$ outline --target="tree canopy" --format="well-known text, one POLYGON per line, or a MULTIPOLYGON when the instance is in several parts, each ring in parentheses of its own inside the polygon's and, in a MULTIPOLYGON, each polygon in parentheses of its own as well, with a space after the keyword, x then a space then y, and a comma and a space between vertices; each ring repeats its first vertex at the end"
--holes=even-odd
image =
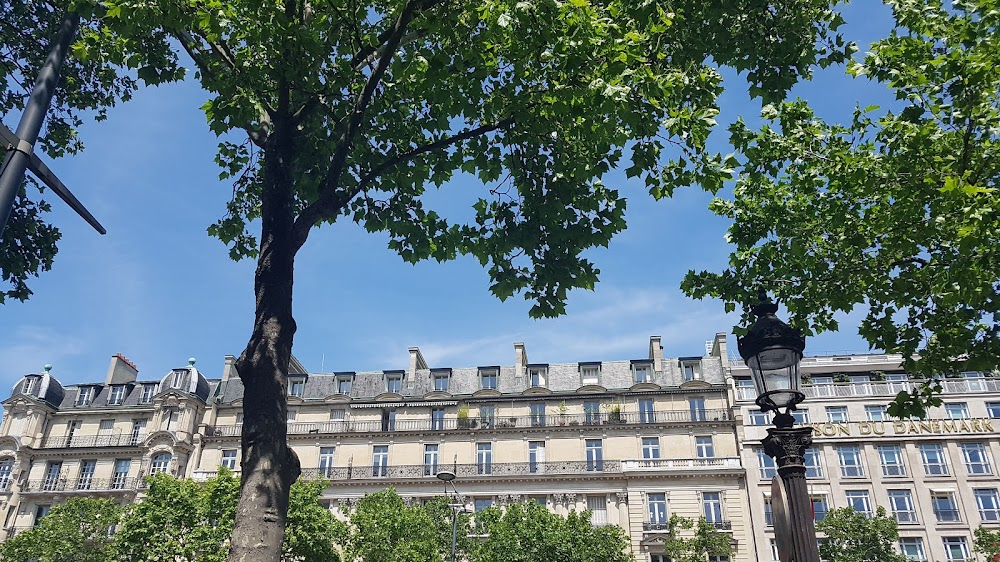
MULTIPOLYGON (((423 506, 407 505, 394 489, 390 488, 363 497, 350 515, 346 538, 344 542, 345 558, 346 562, 443 562, 444 549, 438 523, 423 506)), ((451 533, 449 527, 446 544, 450 547, 451 533)))
MULTIPOLYGON (((812 334, 839 328, 834 313, 861 309, 866 315, 858 331, 874 348, 904 355, 908 371, 928 375, 997 368, 1000 346, 1000 200, 996 187, 1000 166, 997 156, 1000 127, 1000 54, 994 45, 1000 19, 998 0, 952 1, 947 8, 938 0, 902 0, 890 2, 897 24, 890 36, 875 43, 867 55, 847 68, 859 80, 872 80, 894 90, 898 102, 891 110, 859 106, 848 124, 831 123, 817 117, 806 101, 798 100, 764 106, 765 126, 754 131, 741 119, 730 128, 730 140, 741 157, 732 159, 736 183, 732 199, 720 198, 711 204, 714 212, 733 221, 727 236, 735 247, 726 270, 719 272, 689 272, 681 286, 690 296, 724 298, 728 311, 745 305, 745 322, 762 284, 786 306, 792 323, 812 334)), ((925 406, 938 404, 938 383, 898 396, 891 413, 900 417, 925 414, 925 406)))
POLYGON ((820 541, 819 552, 821 558, 829 562, 905 562, 909 559, 897 550, 899 535, 896 520, 887 514, 883 507, 878 507, 874 516, 859 512, 851 508, 842 508, 829 511, 823 519, 816 524, 816 530, 825 534, 826 538, 820 541))
POLYGON ((70 498, 64 503, 54 506, 46 516, 40 519, 34 528, 20 533, 0 543, 0 560, 15 562, 34 560, 38 562, 109 562, 116 560, 113 532, 121 517, 122 508, 109 499, 83 498, 70 498))

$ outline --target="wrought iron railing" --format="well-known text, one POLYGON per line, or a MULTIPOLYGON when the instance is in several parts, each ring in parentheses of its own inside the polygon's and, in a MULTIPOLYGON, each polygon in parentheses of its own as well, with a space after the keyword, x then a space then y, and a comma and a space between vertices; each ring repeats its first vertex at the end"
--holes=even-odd
POLYGON ((61 476, 54 478, 47 478, 39 480, 28 480, 21 492, 85 492, 108 491, 135 491, 138 486, 138 479, 134 477, 90 478, 70 478, 61 476))
POLYGON ((643 531, 669 531, 669 523, 664 521, 665 522, 643 522, 643 531))
POLYGON ((132 447, 137 446, 144 440, 144 435, 133 436, 132 434, 117 434, 95 435, 51 436, 46 438, 43 443, 42 447, 47 448, 92 447, 132 447))
POLYGON ((621 461, 623 471, 672 470, 718 469, 730 468, 735 469, 743 468, 738 457, 713 457, 709 458, 667 459, 637 459, 621 461))
MULTIPOLYGON (((375 465, 345 467, 307 468, 302 470, 302 477, 307 478, 324 478, 334 481, 345 480, 390 479, 435 479, 438 472, 446 470, 453 472, 460 477, 497 477, 520 476, 535 477, 549 475, 598 475, 608 473, 622 473, 622 461, 603 460, 605 461, 559 461, 508 463, 442 464, 404 465, 391 466, 375 465)), ((211 472, 203 472, 205 478, 213 476, 211 472)))
POLYGON ((732 522, 725 520, 718 520, 716 521, 708 521, 708 524, 719 530, 732 530, 732 522))
MULTIPOLYGON (((332 434, 422 431, 490 430, 550 427, 571 427, 602 426, 727 421, 732 421, 731 412, 725 409, 690 409, 665 411, 576 414, 533 416, 505 416, 434 419, 430 418, 407 420, 343 420, 320 422, 294 422, 288 424, 288 434, 332 434)), ((207 426, 206 437, 237 437, 241 434, 242 425, 207 426)))
MULTIPOLYGON (((920 386, 925 380, 908 380, 904 381, 870 381, 804 385, 801 390, 807 398, 831 398, 881 396, 895 396, 901 391, 909 391, 920 386)), ((983 378, 979 379, 945 379, 940 381, 944 394, 960 394, 984 392, 1000 392, 1000 380, 983 378)), ((754 401, 757 396, 754 387, 736 387, 736 396, 738 401, 754 401)))

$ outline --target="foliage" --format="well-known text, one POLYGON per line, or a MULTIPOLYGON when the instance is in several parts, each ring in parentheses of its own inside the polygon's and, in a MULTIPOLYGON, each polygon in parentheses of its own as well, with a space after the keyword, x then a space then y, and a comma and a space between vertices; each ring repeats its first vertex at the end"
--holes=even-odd
POLYGON ((488 536, 472 550, 471 562, 632 562, 633 558, 629 552, 629 540, 621 528, 613 525, 593 526, 590 512, 571 512, 566 518, 555 514, 533 501, 505 506, 504 510, 494 507, 475 514, 476 532, 484 531, 488 536))
POLYGON ((874 560, 881 562, 906 562, 908 558, 898 552, 896 545, 899 537, 896 520, 886 514, 884 507, 878 507, 874 516, 870 517, 851 508, 844 508, 829 510, 824 519, 816 524, 817 530, 825 533, 827 538, 820 542, 820 558, 829 562, 864 562, 874 560))
POLYGON ((730 556, 732 552, 731 537, 728 533, 721 532, 703 518, 697 521, 677 515, 671 515, 668 521, 668 530, 664 544, 664 554, 671 560, 678 562, 703 562, 710 556, 730 556))
MULTIPOLYGON (((733 221, 727 236, 736 247, 725 272, 689 272, 681 286, 690 296, 724 298, 727 310, 745 305, 744 323, 759 287, 766 286, 787 308, 792 323, 812 334, 839 328, 833 314, 859 309, 867 312, 858 332, 875 348, 904 355, 909 372, 927 374, 995 368, 1000 353, 1000 199, 995 185, 1000 171, 997 140, 1000 129, 1000 53, 994 46, 1000 18, 998 0, 968 0, 943 6, 940 0, 899 0, 891 2, 897 26, 889 37, 875 43, 865 58, 848 66, 854 76, 883 84, 895 92, 898 104, 890 111, 858 106, 849 124, 835 124, 822 121, 803 100, 765 106, 761 114, 768 124, 755 131, 741 120, 730 128, 732 145, 742 154, 733 200, 716 199, 712 211, 733 221)), ((897 417, 924 416, 926 407, 939 404, 937 384, 898 395, 890 412, 897 417)))
MULTIPOLYGON (((359 501, 351 514, 344 544, 345 560, 349 562, 442 562, 444 549, 441 543, 440 522, 421 506, 408 506, 393 488, 389 488, 366 496, 359 501)), ((451 541, 449 525, 447 541, 449 555, 451 541)))
POLYGON ((984 555, 989 562, 997 562, 1000 558, 1000 530, 994 530, 984 527, 978 527, 974 534, 974 545, 975 551, 984 555))
MULTIPOLYGON (((209 562, 225 560, 233 526, 240 485, 239 478, 224 468, 220 468, 219 474, 203 483, 162 474, 149 476, 145 499, 127 507, 122 524, 116 536, 116 545, 122 559, 152 562, 173 562, 179 558, 209 562)), ((302 560, 308 562, 340 562, 334 543, 343 536, 343 526, 317 501, 326 485, 324 481, 300 481, 292 487, 287 529, 282 550, 284 561, 302 560)))
POLYGON ((15 562, 34 559, 38 562, 112 562, 116 559, 111 531, 121 518, 121 507, 107 499, 83 498, 70 498, 64 503, 56 506, 32 529, 21 532, 0 544, 0 560, 15 562))

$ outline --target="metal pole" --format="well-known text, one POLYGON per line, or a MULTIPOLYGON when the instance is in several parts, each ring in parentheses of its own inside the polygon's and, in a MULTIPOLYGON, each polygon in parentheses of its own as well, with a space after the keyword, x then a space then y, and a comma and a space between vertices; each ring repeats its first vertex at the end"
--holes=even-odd
POLYGON ((766 453, 776 460, 778 472, 785 486, 789 509, 788 518, 792 547, 792 560, 782 562, 820 562, 812 505, 806 480, 805 451, 812 443, 812 427, 800 427, 798 428, 769 428, 767 437, 762 440, 766 453))
POLYGON ((457 516, 459 512, 457 507, 452 507, 453 513, 453 532, 451 550, 451 562, 456 562, 457 536, 457 516))
POLYGON ((6 159, 0 171, 0 233, 1 235, 11 213, 13 204, 24 177, 34 145, 37 139, 48 108, 59 80, 59 71, 75 35, 80 19, 78 14, 70 12, 65 16, 56 39, 51 47, 45 63, 39 73, 15 133, 19 140, 16 145, 10 148, 6 159))

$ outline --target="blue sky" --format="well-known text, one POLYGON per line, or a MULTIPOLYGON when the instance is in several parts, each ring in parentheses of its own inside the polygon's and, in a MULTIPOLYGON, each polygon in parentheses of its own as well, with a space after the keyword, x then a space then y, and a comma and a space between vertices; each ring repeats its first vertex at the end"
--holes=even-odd
MULTIPOLYGON (((120 352, 138 364, 141 378, 157 378, 194 356, 205 375, 220 376, 225 354, 239 355, 246 343, 253 322, 253 262, 231 262, 226 247, 206 234, 206 228, 222 215, 232 186, 219 180, 213 157, 217 142, 199 108, 208 96, 192 81, 139 91, 132 101, 112 111, 108 122, 87 124, 81 131, 87 149, 79 156, 48 163, 107 228, 108 234, 101 237, 56 199, 50 218, 64 232, 54 269, 30 284, 36 294, 26 303, 8 302, 0 311, 0 383, 12 385, 18 377, 52 363, 54 374, 65 383, 104 379, 110 356, 120 352)), ((722 269, 731 250, 723 239, 727 223, 706 210, 711 197, 696 188, 680 190, 672 199, 654 202, 640 184, 615 173, 605 181, 628 196, 628 228, 608 248, 589 253, 603 273, 596 290, 571 293, 566 317, 534 321, 526 315, 530 305, 517 296, 502 304, 488 292, 489 278, 474 259, 408 265, 386 247, 386 236, 369 234, 355 224, 343 223, 315 230, 297 259, 295 293, 296 336, 294 353, 310 371, 406 368, 408 346, 419 346, 432 367, 513 364, 513 341, 524 341, 532 363, 644 358, 650 335, 661 335, 667 356, 699 355, 716 331, 729 331, 738 318, 724 313, 721 302, 688 300, 677 288, 687 269, 722 269)), ((819 71, 813 81, 797 87, 792 94, 809 100, 826 118, 846 118, 860 99, 864 105, 891 101, 884 87, 846 77, 842 66, 819 71)), ((862 1, 845 6, 846 34, 863 48, 891 29, 890 11, 878 2, 862 1)), ((856 334, 860 313, 843 318, 841 332, 810 338, 806 353, 867 351, 867 345, 856 334)), ((756 121, 761 103, 747 99, 745 83, 729 73, 719 129, 739 115, 756 121)), ((436 200, 466 199, 476 183, 455 181, 434 196, 436 200)), ((3 119, 12 130, 18 115, 3 119)))

